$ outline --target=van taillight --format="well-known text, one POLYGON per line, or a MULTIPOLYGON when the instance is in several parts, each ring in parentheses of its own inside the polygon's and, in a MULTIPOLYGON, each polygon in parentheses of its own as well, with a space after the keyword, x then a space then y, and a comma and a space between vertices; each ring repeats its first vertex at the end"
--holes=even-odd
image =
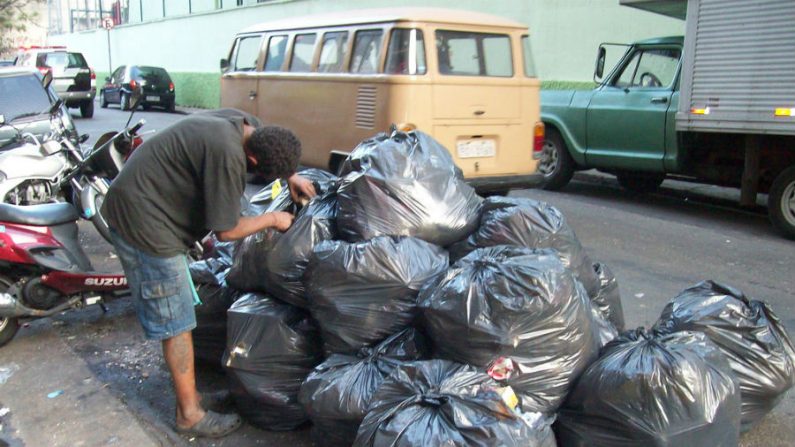
POLYGON ((534 143, 533 148, 534 154, 538 154, 542 152, 544 144, 545 136, 545 125, 541 122, 537 122, 534 127, 534 143))

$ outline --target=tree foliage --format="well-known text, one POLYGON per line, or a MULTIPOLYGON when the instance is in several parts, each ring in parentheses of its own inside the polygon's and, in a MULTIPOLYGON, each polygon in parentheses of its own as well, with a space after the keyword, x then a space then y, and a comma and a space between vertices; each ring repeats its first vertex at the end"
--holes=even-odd
POLYGON ((27 7, 30 5, 35 5, 40 3, 44 0, 0 0, 0 53, 5 53, 13 43, 12 36, 15 33, 25 32, 28 24, 37 18, 38 14, 27 7))

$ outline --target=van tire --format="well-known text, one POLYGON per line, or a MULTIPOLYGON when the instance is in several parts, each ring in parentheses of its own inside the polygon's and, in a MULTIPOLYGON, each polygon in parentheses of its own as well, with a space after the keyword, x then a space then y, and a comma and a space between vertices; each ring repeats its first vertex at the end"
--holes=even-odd
POLYGON ((546 134, 540 162, 539 163, 539 171, 544 177, 542 188, 546 190, 559 190, 569 183, 575 171, 575 163, 568 151, 568 148, 557 130, 550 128, 546 134))
POLYGON ((632 192, 642 194, 653 192, 657 190, 665 178, 663 174, 635 172, 630 173, 620 173, 616 174, 617 180, 621 187, 632 192))
POLYGON ((791 166, 780 173, 775 179, 771 187, 768 197, 768 207, 770 220, 775 228, 783 234, 786 238, 795 240, 795 166, 791 166))
POLYGON ((80 105, 80 109, 81 115, 83 118, 89 118, 93 117, 94 111, 94 101, 93 99, 81 103, 80 105))

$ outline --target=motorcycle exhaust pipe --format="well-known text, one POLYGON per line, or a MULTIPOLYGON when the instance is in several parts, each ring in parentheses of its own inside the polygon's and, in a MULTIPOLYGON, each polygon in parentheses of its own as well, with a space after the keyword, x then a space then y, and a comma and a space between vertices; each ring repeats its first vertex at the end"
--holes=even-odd
POLYGON ((48 317, 70 308, 80 301, 80 297, 73 298, 55 307, 48 310, 41 310, 29 308, 23 304, 12 295, 5 293, 0 293, 0 318, 13 318, 24 317, 39 318, 48 317))

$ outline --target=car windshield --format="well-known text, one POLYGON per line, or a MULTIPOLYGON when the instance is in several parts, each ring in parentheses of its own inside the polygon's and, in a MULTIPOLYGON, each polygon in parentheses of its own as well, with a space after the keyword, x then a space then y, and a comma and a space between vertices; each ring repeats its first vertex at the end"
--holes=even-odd
POLYGON ((142 66, 140 67, 134 67, 132 70, 132 76, 135 78, 142 78, 152 82, 158 82, 162 80, 166 82, 170 82, 170 79, 165 69, 158 67, 152 67, 142 66))
POLYGON ((0 114, 4 115, 6 122, 9 122, 15 118, 24 115, 37 114, 48 109, 51 104, 50 100, 38 77, 32 73, 13 76, 0 77, 0 110, 0 114))
POLYGON ((37 66, 41 67, 44 66, 55 68, 69 69, 74 68, 83 68, 87 67, 87 64, 81 53, 53 52, 48 53, 44 53, 40 55, 37 62, 37 66))

